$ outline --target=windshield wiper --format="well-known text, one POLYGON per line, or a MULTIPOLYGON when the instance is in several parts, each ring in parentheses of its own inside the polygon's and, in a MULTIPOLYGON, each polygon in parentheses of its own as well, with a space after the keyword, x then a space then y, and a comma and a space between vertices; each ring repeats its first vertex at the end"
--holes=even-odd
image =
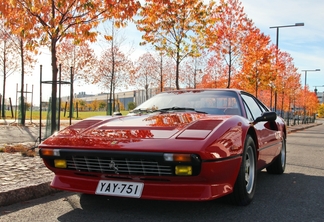
POLYGON ((154 110, 153 112, 164 112, 162 113, 173 111, 193 111, 199 113, 207 114, 206 112, 195 110, 194 108, 184 107, 172 107, 170 108, 166 108, 154 110))
POLYGON ((141 114, 148 113, 152 113, 152 110, 142 109, 135 109, 133 110, 129 113, 138 114, 138 113, 141 114))

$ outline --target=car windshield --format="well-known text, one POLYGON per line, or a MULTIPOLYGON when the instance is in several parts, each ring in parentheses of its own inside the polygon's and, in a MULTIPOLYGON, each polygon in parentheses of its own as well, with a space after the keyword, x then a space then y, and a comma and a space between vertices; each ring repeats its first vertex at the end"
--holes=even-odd
POLYGON ((164 92, 157 95, 151 98, 140 105, 133 110, 132 113, 162 112, 174 112, 193 111, 201 113, 213 114, 222 115, 241 115, 241 110, 238 101, 238 94, 232 91, 220 90, 219 91, 215 90, 200 90, 202 91, 197 90, 193 91, 178 91, 164 92))

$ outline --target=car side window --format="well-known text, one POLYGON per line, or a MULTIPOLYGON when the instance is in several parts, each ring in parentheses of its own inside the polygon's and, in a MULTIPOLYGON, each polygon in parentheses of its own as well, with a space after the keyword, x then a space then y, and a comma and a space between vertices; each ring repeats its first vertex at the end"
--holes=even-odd
POLYGON ((251 121, 249 114, 249 112, 251 112, 253 120, 254 120, 258 117, 262 115, 263 111, 263 110, 260 109, 260 107, 254 98, 248 95, 242 94, 242 97, 247 107, 244 107, 249 109, 245 111, 248 113, 248 117, 251 121))
POLYGON ((270 110, 264 105, 264 104, 259 101, 258 102, 258 103, 260 107, 262 110, 262 112, 266 112, 270 110))
POLYGON ((254 119, 249 108, 248 109, 247 105, 244 100, 243 100, 245 111, 246 109, 247 118, 248 120, 253 121, 254 119))

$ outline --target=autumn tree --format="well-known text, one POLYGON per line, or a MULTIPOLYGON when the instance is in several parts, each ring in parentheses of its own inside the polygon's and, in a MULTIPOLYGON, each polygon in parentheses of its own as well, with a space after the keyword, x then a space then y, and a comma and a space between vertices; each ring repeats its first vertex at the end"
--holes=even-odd
POLYGON ((53 133, 57 130, 56 121, 56 103, 58 66, 57 61, 57 43, 61 40, 70 38, 81 42, 86 40, 95 41, 98 33, 93 29, 102 21, 107 19, 116 18, 116 24, 121 24, 132 17, 136 12, 139 6, 139 2, 134 0, 125 0, 115 1, 105 0, 101 1, 83 0, 67 0, 62 3, 62 1, 56 0, 4 0, 0 6, 0 13, 11 21, 6 24, 11 27, 12 22, 19 25, 14 27, 14 31, 18 33, 23 33, 26 38, 31 32, 35 40, 41 40, 37 43, 48 45, 51 51, 52 77, 53 84, 52 85, 51 103, 52 107, 51 111, 51 132, 53 133))
POLYGON ((129 74, 133 69, 133 65, 129 58, 122 52, 120 50, 117 46, 113 48, 109 48, 103 51, 101 55, 99 60, 99 64, 97 72, 97 79, 92 83, 99 84, 103 88, 108 88, 110 92, 109 107, 109 114, 111 115, 113 110, 114 104, 114 95, 116 90, 123 88, 127 86, 126 84, 129 78, 129 74))
POLYGON ((175 88, 175 79, 173 73, 174 75, 175 66, 175 62, 171 58, 166 56, 161 52, 160 52, 156 54, 153 54, 153 56, 157 62, 158 70, 158 74, 159 78, 158 83, 160 90, 160 92, 165 91, 163 90, 175 88))
POLYGON ((253 30, 251 29, 244 39, 241 49, 243 53, 241 61, 242 68, 239 74, 238 72, 236 80, 239 82, 239 87, 254 94, 258 99, 258 93, 260 89, 264 90, 269 89, 269 85, 271 80, 272 72, 272 68, 271 64, 272 58, 272 51, 270 47, 270 37, 265 35, 261 33, 259 29, 255 28, 253 30))
POLYGON ((311 91, 307 90, 305 90, 305 97, 306 101, 305 102, 305 106, 304 121, 307 121, 306 117, 307 118, 313 115, 317 112, 319 103, 318 100, 318 99, 315 93, 311 91))
POLYGON ((319 118, 323 118, 324 116, 324 103, 320 104, 319 104, 317 113, 319 118))
POLYGON ((293 102, 296 98, 296 90, 297 90, 301 89, 300 76, 300 75, 295 69, 292 73, 291 71, 285 78, 284 81, 285 81, 284 85, 284 89, 282 92, 282 100, 281 98, 282 104, 281 103, 282 110, 290 112, 290 109, 291 111, 293 107, 292 106, 293 102))
MULTIPOLYGON (((79 85, 81 81, 89 83, 95 74, 95 70, 97 62, 96 56, 93 49, 89 45, 87 42, 75 42, 71 39, 66 39, 58 44, 57 49, 57 57, 62 80, 70 82, 70 95, 72 104, 74 104, 73 100, 74 96, 74 83, 78 80, 79 85)), ((72 112, 73 107, 70 107, 70 112, 72 112)))
POLYGON ((191 57, 184 62, 181 71, 182 69, 183 74, 181 79, 188 88, 192 88, 196 89, 197 88, 197 84, 200 83, 204 72, 204 69, 205 65, 203 64, 204 62, 202 57, 191 58, 191 57))
POLYGON ((96 73, 94 71, 97 65, 97 60, 96 55, 93 48, 91 48, 88 42, 83 42, 77 43, 70 39, 66 39, 59 43, 57 49, 57 56, 58 64, 61 64, 62 78, 63 80, 70 81, 71 76, 70 73, 70 67, 73 67, 73 78, 72 83, 78 80, 83 81, 87 83, 91 83, 96 73))
MULTIPOLYGON (((24 92, 25 94, 24 85, 24 76, 30 74, 33 68, 36 61, 33 55, 37 54, 37 50, 32 47, 29 42, 25 40, 20 36, 13 33, 9 28, 5 27, 3 21, 1 23, 0 38, 2 43, 0 47, 2 52, 0 58, 1 64, 0 71, 2 68, 3 76, 3 99, 5 99, 6 80, 12 73, 20 71, 21 73, 20 103, 21 108, 20 111, 20 122, 23 126, 25 123, 25 112, 22 110, 26 110, 24 98, 24 92)), ((2 112, 4 116, 4 104, 3 102, 2 112)))
POLYGON ((78 99, 79 107, 80 105, 80 110, 82 110, 82 111, 86 109, 87 105, 86 101, 81 99, 78 99))
POLYGON ((135 71, 133 75, 131 75, 131 81, 135 84, 131 84, 137 86, 140 88, 144 88, 145 92, 146 100, 148 99, 148 91, 149 87, 154 87, 158 85, 159 81, 159 65, 151 53, 147 52, 138 58, 138 60, 134 63, 135 65, 135 71))
POLYGON ((172 75, 174 68, 174 62, 170 57, 164 56, 166 55, 162 52, 160 52, 152 55, 157 63, 156 65, 158 70, 157 71, 158 79, 158 83, 160 90, 160 92, 164 91, 166 88, 170 88, 171 90, 172 82, 174 83, 174 81, 172 81, 172 75))
POLYGON ((162 92, 165 84, 165 80, 164 75, 165 77, 164 72, 165 74, 164 67, 164 55, 161 51, 159 54, 159 75, 160 79, 159 80, 160 92, 162 92))
POLYGON ((290 55, 289 53, 285 52, 278 51, 278 52, 275 64, 277 65, 276 68, 276 73, 279 73, 276 77, 275 82, 276 89, 278 96, 278 101, 281 102, 278 107, 282 111, 288 111, 289 109, 288 105, 288 99, 293 95, 295 90, 299 88, 301 88, 300 77, 301 76, 298 72, 297 68, 294 65, 293 59, 290 55), (287 102, 287 103, 285 103, 285 98, 287 102), (287 105, 285 107, 284 104, 286 104, 287 105))
POLYGON ((173 1, 169 0, 163 1, 147 0, 140 10, 139 15, 142 17, 136 21, 138 30, 145 33, 142 37, 143 41, 141 45, 149 43, 153 45, 156 50, 165 54, 173 58, 176 64, 175 74, 176 88, 179 89, 179 74, 180 64, 187 56, 195 57, 199 56, 199 48, 204 48, 205 46, 202 42, 206 28, 210 24, 209 13, 215 4, 212 0, 207 6, 202 0, 173 1))
POLYGON ((212 15, 212 18, 216 21, 214 25, 209 28, 207 32, 208 36, 208 42, 209 50, 215 53, 215 56, 222 59, 226 66, 228 75, 227 88, 230 88, 232 75, 233 75, 239 72, 242 55, 242 51, 241 50, 244 39, 249 31, 253 24, 247 17, 244 11, 242 4, 239 0, 220 0, 221 10, 215 10, 212 15))
POLYGON ((91 111, 97 111, 97 110, 99 107, 99 101, 97 99, 93 100, 88 106, 93 110, 91 111))
POLYGON ((107 105, 104 101, 100 101, 98 106, 99 110, 103 110, 106 106, 107 105))
POLYGON ((9 30, 4 27, 0 24, 1 25, 0 30, 0 68, 1 74, 3 77, 3 85, 2 100, 1 105, 2 103, 1 112, 2 113, 1 117, 5 118, 5 107, 6 87, 6 81, 8 77, 18 70, 18 64, 19 58, 16 52, 17 49, 14 42, 16 38, 15 37, 9 30))
POLYGON ((213 55, 208 57, 207 59, 207 63, 205 71, 202 77, 201 83, 199 84, 201 89, 202 88, 226 88, 227 84, 228 77, 227 72, 227 67, 222 61, 222 59, 215 54, 213 55))
POLYGON ((306 122, 307 117, 317 112, 318 107, 319 103, 318 99, 315 93, 311 91, 310 91, 308 86, 305 86, 301 89, 300 89, 297 91, 298 93, 296 97, 296 107, 298 111, 299 109, 299 115, 302 115, 303 117, 302 119, 303 123, 307 123, 306 122))
POLYGON ((129 75, 133 70, 133 66, 132 62, 129 57, 130 53, 125 53, 120 50, 125 40, 121 35, 120 30, 116 29, 116 24, 114 20, 111 23, 110 30, 106 25, 104 28, 104 37, 105 43, 102 47, 102 51, 99 59, 99 63, 97 71, 97 74, 92 83, 98 84, 103 88, 109 90, 109 106, 107 106, 107 111, 111 116, 115 105, 115 91, 122 88, 127 88, 127 84, 129 81, 129 75))
POLYGON ((115 111, 121 112, 119 111, 124 110, 125 110, 124 104, 122 103, 120 99, 117 98, 116 102, 115 100, 115 111))
POLYGON ((23 94, 25 93, 24 86, 24 81, 25 75, 29 74, 34 67, 35 62, 36 64, 37 58, 36 60, 34 56, 39 53, 38 52, 30 42, 33 42, 28 37, 24 37, 24 35, 20 35, 18 41, 18 50, 20 57, 20 61, 21 81, 21 85, 20 96, 21 94, 20 102, 21 100, 20 104, 21 108, 20 111, 21 118, 20 118, 22 126, 23 125, 25 125, 25 110, 26 110, 24 106, 25 103, 23 94))

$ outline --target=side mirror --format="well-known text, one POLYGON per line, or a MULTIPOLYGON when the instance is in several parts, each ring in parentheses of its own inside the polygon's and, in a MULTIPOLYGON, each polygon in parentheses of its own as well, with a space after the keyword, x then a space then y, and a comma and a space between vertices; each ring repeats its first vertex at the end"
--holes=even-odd
POLYGON ((277 116, 276 112, 265 112, 259 117, 257 117, 253 123, 255 124, 256 123, 264 121, 275 121, 277 117, 277 116))
POLYGON ((122 116, 122 113, 118 112, 114 112, 112 116, 122 116))

